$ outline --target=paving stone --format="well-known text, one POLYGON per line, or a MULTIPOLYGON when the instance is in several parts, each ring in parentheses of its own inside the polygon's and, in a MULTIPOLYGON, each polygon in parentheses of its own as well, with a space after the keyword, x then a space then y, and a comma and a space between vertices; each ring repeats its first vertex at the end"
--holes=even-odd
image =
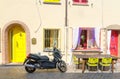
POLYGON ((73 67, 72 66, 68 66, 68 71, 66 73, 62 73, 60 72, 56 69, 48 69, 48 70, 46 69, 42 70, 38 69, 33 73, 27 73, 24 68, 24 66, 0 66, 0 79, 120 79, 120 73, 119 69, 120 70, 118 66, 118 70, 113 73, 109 72, 110 71, 106 72, 100 72, 102 71, 96 72, 90 72, 87 70, 86 69, 85 73, 81 73, 81 70, 79 69, 73 70, 73 67))

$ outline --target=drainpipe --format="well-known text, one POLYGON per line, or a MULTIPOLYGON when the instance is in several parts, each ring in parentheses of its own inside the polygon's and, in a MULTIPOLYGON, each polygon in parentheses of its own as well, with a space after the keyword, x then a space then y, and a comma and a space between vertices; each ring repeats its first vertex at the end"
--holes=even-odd
POLYGON ((68 0, 65 0, 65 47, 66 59, 66 63, 67 61, 68 49, 68 0))
POLYGON ((108 50, 107 46, 108 44, 107 43, 107 38, 108 40, 107 35, 107 31, 108 31, 104 25, 104 2, 103 1, 105 0, 101 0, 101 17, 102 21, 101 19, 102 28, 104 28, 104 42, 105 40, 104 45, 105 46, 103 50, 104 53, 107 53, 107 48, 108 50))

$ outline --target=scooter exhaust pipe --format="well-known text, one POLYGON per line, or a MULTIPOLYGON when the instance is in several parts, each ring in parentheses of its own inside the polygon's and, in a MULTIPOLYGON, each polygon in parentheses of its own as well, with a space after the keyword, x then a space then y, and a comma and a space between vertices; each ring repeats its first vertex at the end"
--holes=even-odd
POLYGON ((25 65, 25 66, 30 67, 36 68, 35 67, 34 65, 26 64, 25 65))

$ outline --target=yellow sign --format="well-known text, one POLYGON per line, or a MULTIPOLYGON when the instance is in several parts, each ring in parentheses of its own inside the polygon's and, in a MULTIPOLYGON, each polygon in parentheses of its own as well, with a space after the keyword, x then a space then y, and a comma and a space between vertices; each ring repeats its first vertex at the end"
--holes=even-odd
POLYGON ((60 3, 60 0, 44 0, 44 2, 49 3, 60 3))

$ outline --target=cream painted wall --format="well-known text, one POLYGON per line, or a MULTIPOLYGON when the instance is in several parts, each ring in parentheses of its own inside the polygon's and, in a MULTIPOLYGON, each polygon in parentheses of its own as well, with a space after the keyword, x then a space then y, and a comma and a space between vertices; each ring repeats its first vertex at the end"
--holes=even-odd
MULTIPOLYGON (((42 0, 41 0, 41 4, 40 5, 39 0, 20 0, 22 1, 16 0, 11 0, 13 1, 7 0, 1 0, 0 3, 0 8, 1 12, 0 13, 0 17, 3 19, 0 19, 0 27, 2 28, 8 23, 14 20, 17 20, 22 22, 26 24, 28 27, 30 31, 30 39, 35 38, 37 39, 37 43, 36 45, 32 45, 31 43, 31 53, 43 52, 43 29, 46 28, 56 28, 60 29, 61 33, 60 31, 61 39, 61 50, 64 51, 64 27, 63 29, 64 25, 64 17, 65 19, 64 12, 64 3, 63 3, 60 5, 48 4, 44 4, 43 5, 42 0)), ((47 54, 49 53, 45 53, 43 54, 47 54)), ((64 2, 64 0, 62 1, 64 2)), ((1 54, 0 56, 2 56, 1 54)))
POLYGON ((69 16, 68 20, 69 18, 69 24, 70 26, 79 27, 77 26, 82 27, 95 27, 100 26, 101 28, 101 21, 102 23, 101 18, 102 20, 101 15, 102 17, 101 12, 102 12, 101 5, 101 0, 96 0, 98 1, 94 0, 89 0, 89 2, 88 6, 83 6, 85 5, 81 6, 83 5, 79 6, 81 5, 72 5, 70 6, 69 4, 69 11, 68 12, 69 16))
POLYGON ((120 7, 119 2, 120 4, 120 0, 114 0, 116 1, 112 0, 104 0, 103 5, 103 17, 104 27, 114 24, 116 24, 120 25, 120 10, 119 9, 120 7))
MULTIPOLYGON (((28 27, 30 31, 30 38, 32 39, 33 37, 37 39, 37 43, 36 45, 32 45, 31 43, 31 52, 34 53, 39 52, 43 52, 43 29, 48 28, 57 28, 61 30, 61 50, 65 53, 65 13, 65 0, 61 0, 61 4, 56 5, 52 4, 45 4, 44 5, 43 0, 0 0, 0 26, 1 30, 5 25, 11 21, 16 20, 20 21, 26 24, 28 27)), ((120 14, 119 7, 120 0, 87 0, 89 1, 88 6, 78 5, 74 5, 72 4, 72 0, 68 0, 68 30, 69 28, 68 35, 68 53, 67 51, 68 56, 64 56, 64 60, 65 59, 66 59, 65 57, 69 57, 70 51, 70 50, 72 47, 72 28, 75 27, 101 27, 101 28, 105 27, 109 25, 116 24, 120 25, 120 14)), ((102 38, 103 41, 101 41, 101 45, 105 50, 104 39, 106 38, 102 38)), ((1 62, 1 57, 2 55, 0 53, 0 60, 1 62)), ((43 53, 46 54, 48 53, 43 53)), ((104 33, 103 34, 104 36, 104 33)))
MULTIPOLYGON (((22 22, 27 25, 30 31, 31 38, 35 36, 36 37, 38 36, 36 36, 37 34, 35 32, 39 26, 40 25, 40 21, 38 11, 36 7, 37 6, 35 0, 20 0, 22 1, 16 0, 11 0, 13 1, 9 0, 1 0, 0 3, 0 9, 1 7, 0 11, 1 9, 0 14, 0 18, 3 18, 1 19, 0 20, 0 25, 1 23, 0 27, 2 28, 8 23, 14 20, 17 20, 22 22)), ((32 49, 35 49, 34 52, 36 52, 36 50, 35 48, 32 49)))

